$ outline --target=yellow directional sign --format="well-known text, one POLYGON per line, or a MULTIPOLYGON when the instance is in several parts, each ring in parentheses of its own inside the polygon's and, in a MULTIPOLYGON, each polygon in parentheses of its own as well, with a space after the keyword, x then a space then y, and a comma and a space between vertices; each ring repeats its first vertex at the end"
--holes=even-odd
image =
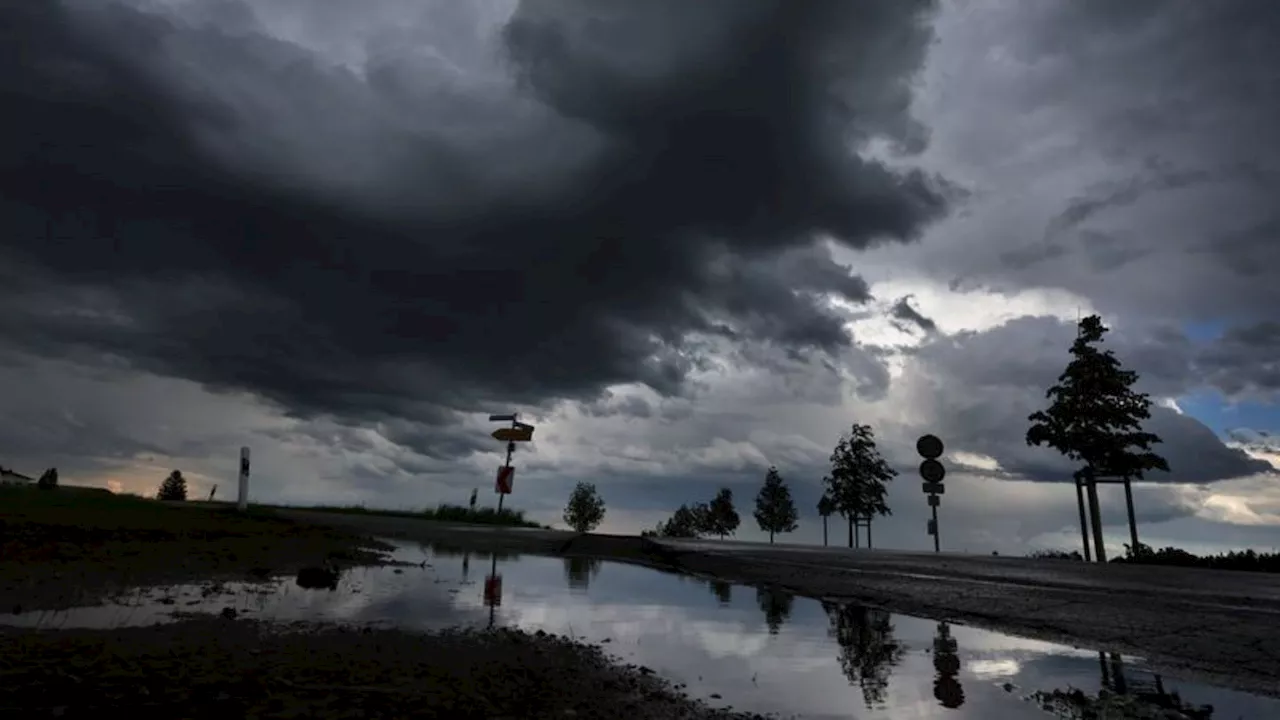
POLYGON ((511 442, 527 442, 532 440, 533 426, 524 426, 515 428, 503 428, 496 430, 492 433, 492 437, 500 441, 511 442))

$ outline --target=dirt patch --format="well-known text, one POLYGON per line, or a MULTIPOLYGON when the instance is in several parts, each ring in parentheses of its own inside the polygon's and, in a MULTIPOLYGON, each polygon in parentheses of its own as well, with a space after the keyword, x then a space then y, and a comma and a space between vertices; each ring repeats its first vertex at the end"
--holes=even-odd
POLYGON ((0 714, 15 717, 99 718, 105 710, 125 710, 132 717, 231 718, 489 718, 598 718, 746 720, 763 716, 712 709, 642 667, 623 665, 609 658, 600 649, 554 635, 507 630, 465 630, 428 634, 381 629, 317 625, 277 626, 253 621, 206 618, 162 626, 101 631, 0 632, 0 714))

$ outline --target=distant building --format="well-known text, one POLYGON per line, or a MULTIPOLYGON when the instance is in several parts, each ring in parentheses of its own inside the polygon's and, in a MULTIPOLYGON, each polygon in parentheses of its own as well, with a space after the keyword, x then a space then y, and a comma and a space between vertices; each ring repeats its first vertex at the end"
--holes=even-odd
POLYGON ((28 484, 34 482, 34 479, 8 468, 0 467, 0 485, 15 485, 28 484))

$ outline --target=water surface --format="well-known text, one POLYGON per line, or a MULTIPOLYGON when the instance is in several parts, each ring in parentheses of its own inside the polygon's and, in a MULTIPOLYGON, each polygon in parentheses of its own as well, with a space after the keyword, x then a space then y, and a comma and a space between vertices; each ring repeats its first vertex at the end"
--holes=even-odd
POLYGON ((716 705, 804 718, 1006 720, 1082 717, 1080 703, 1095 702, 1099 693, 1120 695, 1109 702, 1130 706, 1134 717, 1159 717, 1155 708, 1182 707, 1180 716, 1194 720, 1273 720, 1280 717, 1280 702, 1155 674, 1140 660, 847 605, 819 602, 778 592, 705 581, 624 564, 531 556, 500 556, 398 543, 395 557, 421 566, 357 569, 344 574, 335 590, 303 590, 287 579, 268 586, 208 584, 134 592, 106 606, 8 616, 3 623, 33 627, 112 627, 170 621, 185 612, 220 612, 229 607, 239 616, 281 621, 324 620, 428 629, 459 625, 507 625, 563 634, 598 643, 625 661, 648 666, 716 705), (1048 712, 1043 694, 1057 691, 1060 696, 1048 712))

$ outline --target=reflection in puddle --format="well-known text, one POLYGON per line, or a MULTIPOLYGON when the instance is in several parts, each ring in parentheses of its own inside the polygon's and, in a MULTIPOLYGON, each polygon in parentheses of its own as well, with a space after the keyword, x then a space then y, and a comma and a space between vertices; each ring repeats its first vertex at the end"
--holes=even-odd
POLYGON ((30 627, 109 627, 166 622, 185 612, 220 613, 230 608, 235 616, 277 621, 328 620, 429 630, 455 625, 514 625, 598 642, 627 661, 649 667, 717 705, 810 718, 900 718, 1007 719, 1161 718, 1165 720, 1269 720, 1280 717, 1280 701, 1170 679, 1152 673, 1141 661, 900 615, 856 605, 797 598, 777 588, 748 588, 598 560, 470 553, 456 548, 399 545, 394 557, 405 565, 393 568, 359 568, 342 573, 332 590, 306 590, 289 577, 266 585, 210 584, 134 592, 104 606, 52 613, 30 613, 0 618, 0 623, 30 627))

